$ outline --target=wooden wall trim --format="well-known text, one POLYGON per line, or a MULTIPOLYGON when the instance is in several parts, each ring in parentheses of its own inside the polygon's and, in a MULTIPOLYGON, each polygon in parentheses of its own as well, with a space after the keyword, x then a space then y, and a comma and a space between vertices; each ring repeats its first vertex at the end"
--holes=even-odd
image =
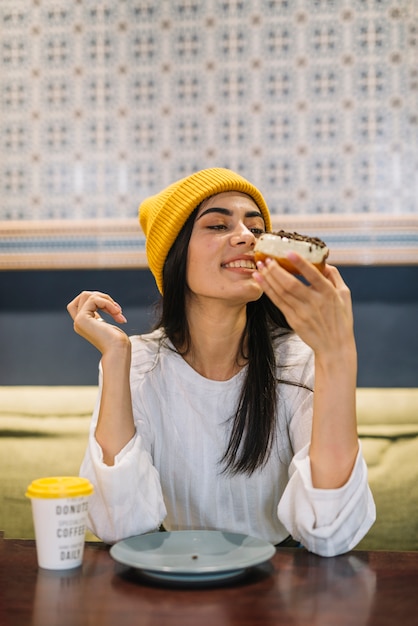
MULTIPOLYGON (((144 236, 136 219, 96 219, 90 220, 0 221, 0 270, 49 269, 70 269, 143 268, 147 267, 144 236)), ((399 265, 418 264, 418 216, 410 215, 355 214, 317 215, 286 215, 273 217, 273 229, 293 230, 322 238, 330 247, 330 262, 339 265, 399 265)))

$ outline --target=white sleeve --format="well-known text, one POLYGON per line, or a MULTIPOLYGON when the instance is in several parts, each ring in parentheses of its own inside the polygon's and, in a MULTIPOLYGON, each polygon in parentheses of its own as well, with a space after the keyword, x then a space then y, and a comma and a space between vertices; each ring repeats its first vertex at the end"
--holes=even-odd
POLYGON ((95 432, 101 400, 102 376, 100 371, 99 382, 99 393, 91 424, 88 446, 80 470, 80 475, 89 479, 94 487, 94 492, 89 501, 88 525, 92 532, 105 542, 112 543, 127 537, 153 531, 158 529, 166 515, 159 475, 153 464, 151 454, 146 445, 144 439, 138 431, 131 441, 125 446, 115 458, 115 465, 109 466, 103 462, 102 450, 95 437, 95 432))
POLYGON ((345 485, 337 489, 317 489, 312 486, 311 470, 308 444, 295 455, 289 469, 289 482, 278 505, 278 516, 293 538, 300 542, 307 550, 322 556, 333 556, 344 553, 354 548, 366 534, 376 519, 375 504, 367 480, 367 467, 362 454, 359 441, 359 449, 353 470, 349 479, 345 485))

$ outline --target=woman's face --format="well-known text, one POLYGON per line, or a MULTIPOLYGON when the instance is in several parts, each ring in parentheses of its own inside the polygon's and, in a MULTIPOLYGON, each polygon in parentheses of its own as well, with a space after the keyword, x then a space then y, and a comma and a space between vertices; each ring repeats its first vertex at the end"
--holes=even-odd
POLYGON ((226 300, 232 303, 244 303, 256 300, 261 296, 262 291, 259 285, 252 277, 255 267, 253 252, 256 240, 265 230, 264 220, 258 207, 250 197, 240 192, 224 192, 211 197, 203 202, 198 211, 189 243, 187 265, 187 280, 189 288, 194 295, 204 297, 226 300))

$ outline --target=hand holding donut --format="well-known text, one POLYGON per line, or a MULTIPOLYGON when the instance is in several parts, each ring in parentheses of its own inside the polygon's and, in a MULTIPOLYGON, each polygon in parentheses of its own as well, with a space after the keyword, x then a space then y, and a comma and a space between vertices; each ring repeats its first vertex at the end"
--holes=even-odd
POLYGON ((298 253, 290 252, 287 257, 298 273, 308 281, 308 286, 281 267, 277 261, 268 258, 263 262, 257 262, 257 270, 254 274, 254 278, 260 283, 265 293, 280 309, 295 332, 318 354, 333 353, 341 347, 354 345, 353 317, 350 291, 344 282, 337 268, 326 264, 322 272, 315 267, 298 253))
POLYGON ((104 319, 100 315, 99 311, 103 311, 113 318, 116 323, 126 323, 126 319, 119 304, 114 301, 108 294, 97 292, 83 291, 67 305, 67 309, 74 322, 74 328, 75 332, 87 340, 99 350, 103 354, 112 347, 123 345, 129 343, 129 338, 121 329, 112 324, 106 323, 104 319))

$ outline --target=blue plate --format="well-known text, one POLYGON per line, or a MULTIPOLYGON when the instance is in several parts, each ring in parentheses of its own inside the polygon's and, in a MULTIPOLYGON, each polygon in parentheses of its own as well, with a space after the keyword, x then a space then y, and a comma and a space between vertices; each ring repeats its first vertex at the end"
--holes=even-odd
POLYGON ((149 577, 164 580, 171 580, 188 582, 224 580, 241 575, 248 568, 262 563, 270 559, 275 553, 275 547, 270 542, 246 535, 228 532, 199 530, 195 531, 158 532, 132 537, 121 541, 112 546, 110 554, 118 562, 140 570, 149 577))

